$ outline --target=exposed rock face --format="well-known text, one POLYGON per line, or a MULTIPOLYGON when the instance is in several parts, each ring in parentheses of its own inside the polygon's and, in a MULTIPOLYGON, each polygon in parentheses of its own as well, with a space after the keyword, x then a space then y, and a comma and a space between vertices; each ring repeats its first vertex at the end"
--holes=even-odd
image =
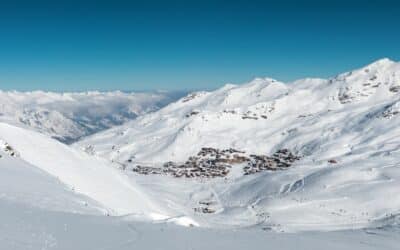
POLYGON ((400 102, 395 102, 394 104, 388 105, 384 107, 384 111, 379 115, 382 117, 388 119, 390 119, 400 114, 400 102))
POLYGON ((194 211, 198 213, 209 214, 215 213, 216 211, 216 209, 211 206, 215 205, 215 202, 211 201, 199 201, 199 207, 197 207, 193 208, 194 211))
POLYGON ((187 119, 188 118, 192 116, 196 115, 200 113, 200 111, 196 110, 192 110, 190 113, 186 114, 187 119))
POLYGON ((398 115, 400 112, 400 111, 396 110, 388 110, 384 112, 383 112, 382 116, 385 118, 388 118, 389 119, 393 117, 394 116, 398 115))
POLYGON ((288 168, 296 161, 300 159, 300 158, 287 149, 281 149, 275 152, 272 156, 262 155, 246 155, 246 153, 232 148, 222 150, 206 147, 201 149, 197 155, 189 157, 187 161, 182 164, 171 162, 164 163, 162 167, 143 166, 139 165, 134 168, 133 171, 140 174, 163 174, 178 177, 192 178, 196 177, 211 178, 227 176, 235 165, 244 165, 243 170, 244 175, 248 175, 267 170, 276 170, 288 168))
POLYGON ((88 145, 84 147, 83 150, 85 152, 91 155, 94 155, 95 153, 95 151, 93 145, 88 145))
POLYGON ((191 93, 186 96, 182 98, 182 102, 188 102, 195 99, 196 98, 201 96, 205 93, 201 92, 194 92, 196 93, 191 93))
POLYGON ((10 145, 7 142, 0 139, 0 150, 1 150, 9 155, 13 157, 19 157, 20 154, 10 145))
POLYGON ((339 92, 338 99, 342 104, 350 103, 350 102, 355 98, 349 95, 349 94, 345 92, 341 92, 340 94, 339 92))
POLYGON ((389 87, 391 88, 389 89, 390 91, 395 93, 400 92, 400 85, 396 86, 389 87))
POLYGON ((249 114, 247 113, 243 115, 242 118, 243 119, 249 119, 258 120, 258 117, 253 115, 254 114, 249 114))
POLYGON ((215 210, 212 209, 207 207, 204 208, 202 207, 198 208, 194 208, 194 211, 200 213, 208 214, 213 213, 215 213, 215 210))

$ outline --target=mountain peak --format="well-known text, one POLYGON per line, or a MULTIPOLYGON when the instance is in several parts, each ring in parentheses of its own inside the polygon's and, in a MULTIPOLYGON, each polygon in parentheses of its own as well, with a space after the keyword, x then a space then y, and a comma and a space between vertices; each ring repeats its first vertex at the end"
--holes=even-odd
POLYGON ((392 60, 388 58, 383 58, 378 60, 377 60, 367 66, 368 67, 380 67, 394 64, 395 62, 392 60))

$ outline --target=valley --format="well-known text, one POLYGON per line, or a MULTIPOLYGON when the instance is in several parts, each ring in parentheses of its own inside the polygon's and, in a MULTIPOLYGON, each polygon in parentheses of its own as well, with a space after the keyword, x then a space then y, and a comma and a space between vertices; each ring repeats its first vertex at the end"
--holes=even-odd
POLYGON ((198 91, 182 97, 163 93, 129 94, 120 92, 60 94, 40 92, 1 92, 2 108, 0 119, 0 213, 5 224, 0 228, 1 236, 9 249, 26 249, 50 248, 65 249, 94 249, 105 243, 109 249, 124 249, 149 243, 149 237, 159 237, 161 242, 151 242, 158 248, 176 233, 182 234, 183 239, 170 246, 176 249, 185 249, 189 242, 195 242, 193 249, 216 249, 221 243, 237 249, 265 244, 290 249, 295 245, 307 250, 307 245, 322 246, 322 242, 331 241, 330 249, 396 249, 400 212, 400 199, 397 194, 400 186, 400 91, 400 63, 384 58, 366 66, 328 79, 308 78, 286 83, 269 78, 258 78, 241 85, 228 84, 214 91, 198 91), (86 230, 105 237, 98 242, 86 241, 78 246, 68 237, 83 239, 86 230), (215 241, 215 246, 202 242, 204 236, 215 241), (282 246, 282 240, 290 241, 282 246))

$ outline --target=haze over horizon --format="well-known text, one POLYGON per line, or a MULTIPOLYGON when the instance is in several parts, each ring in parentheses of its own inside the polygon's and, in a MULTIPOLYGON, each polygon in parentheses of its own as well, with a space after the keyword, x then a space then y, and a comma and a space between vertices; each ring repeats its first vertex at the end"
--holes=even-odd
POLYGON ((173 90, 214 89, 226 83, 242 83, 256 77, 271 77, 283 81, 290 81, 306 77, 316 77, 327 78, 346 71, 361 67, 374 61, 386 57, 396 61, 400 60, 399 44, 400 36, 396 31, 400 23, 398 13, 400 5, 397 1, 337 1, 330 3, 315 1, 284 1, 280 3, 235 1, 197 1, 189 3, 182 1, 76 1, 19 1, 0 2, 0 90, 84 91, 89 90, 173 90))

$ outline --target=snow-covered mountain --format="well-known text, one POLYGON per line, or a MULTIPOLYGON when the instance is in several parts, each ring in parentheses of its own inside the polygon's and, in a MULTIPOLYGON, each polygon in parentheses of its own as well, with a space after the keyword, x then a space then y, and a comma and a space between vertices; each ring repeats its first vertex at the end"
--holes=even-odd
POLYGON ((199 92, 191 94, 154 113, 142 117, 134 121, 95 135, 77 144, 84 145, 94 145, 96 152, 114 159, 123 161, 131 158, 139 161, 162 162, 168 160, 183 160, 196 153, 204 146, 223 148, 233 147, 255 153, 266 153, 278 148, 289 147, 302 154, 309 155, 308 148, 314 145, 320 147, 325 143, 334 144, 330 138, 336 139, 352 132, 340 133, 340 129, 359 130, 367 124, 361 122, 366 115, 371 123, 392 124, 392 120, 398 113, 400 85, 400 65, 385 58, 361 69, 345 73, 331 79, 305 79, 286 84, 272 79, 256 79, 244 85, 227 85, 213 92, 199 92), (314 133, 305 138, 302 137, 302 130, 309 130, 314 133), (313 144, 314 140, 321 141, 313 144), (352 121, 355 117, 359 120, 352 121))
POLYGON ((113 92, 93 92, 71 93, 60 93, 37 91, 32 92, 0 91, 0 121, 6 122, 20 126, 27 127, 51 136, 63 142, 72 142, 80 138, 125 122, 133 119, 142 114, 156 110, 179 97, 179 93, 160 92, 148 93, 126 93, 117 91, 113 92))
MULTIPOLYGON (((396 249, 398 229, 400 224, 400 199, 397 195, 400 185, 400 63, 384 59, 357 70, 329 79, 304 79, 287 84, 273 79, 261 78, 242 85, 227 85, 215 91, 192 93, 156 111, 144 114, 131 121, 85 138, 72 145, 67 145, 52 138, 65 138, 65 130, 43 130, 54 126, 54 120, 45 115, 36 130, 15 118, 5 107, 0 125, 0 221, 0 248, 11 249, 96 249, 103 247, 114 249, 129 249, 135 246, 178 249, 214 249, 229 245, 234 249, 253 248, 267 244, 288 249, 308 249, 312 246, 325 246, 327 241, 332 241, 326 249, 370 249, 379 248, 396 249), (178 234, 185 238, 180 241, 170 241, 178 234), (298 232, 298 234, 276 234, 276 232, 298 232), (172 224, 198 228, 184 229, 172 224)), ((63 110, 62 117, 73 114, 72 124, 78 121, 85 115, 94 114, 90 124, 100 117, 106 117, 119 107, 129 107, 123 93, 73 94, 55 94, 36 92, 37 97, 31 106, 37 109, 43 107, 49 110, 63 110), (118 106, 118 100, 125 104, 118 106)), ((26 103, 28 93, 3 93, 5 103, 26 103)), ((139 109, 150 106, 155 100, 144 96, 139 109)))
POLYGON ((395 195, 400 185, 400 64, 387 59, 382 59, 360 69, 342 74, 330 79, 304 79, 289 83, 283 83, 273 79, 259 78, 243 85, 227 85, 215 91, 193 93, 153 113, 147 114, 125 124, 91 136, 74 145, 89 153, 106 158, 120 165, 131 178, 146 190, 147 194, 167 206, 171 210, 180 211, 201 226, 223 227, 261 225, 274 230, 322 230, 360 228, 385 224, 392 220, 399 214, 400 200, 395 195))

